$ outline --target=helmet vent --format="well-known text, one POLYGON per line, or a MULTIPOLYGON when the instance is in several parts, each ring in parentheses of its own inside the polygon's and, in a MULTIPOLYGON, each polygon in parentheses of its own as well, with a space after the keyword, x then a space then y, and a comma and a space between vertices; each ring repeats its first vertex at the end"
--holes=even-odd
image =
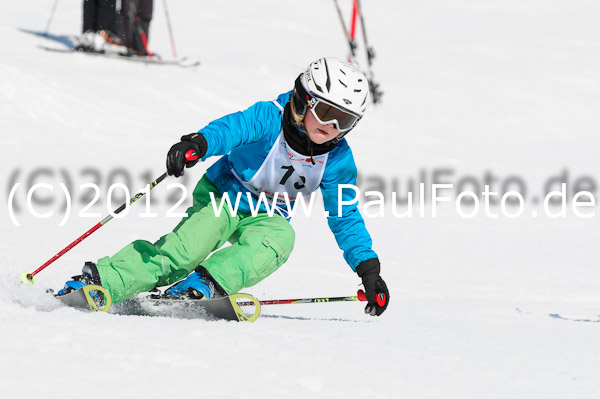
MULTIPOLYGON (((357 68, 348 62, 333 58, 323 58, 312 62, 300 77, 299 83, 296 87, 297 94, 301 94, 304 90, 317 101, 321 100, 330 105, 334 106, 338 106, 345 111, 358 117, 362 117, 369 102, 369 85, 368 78, 357 68)), ((307 100, 302 95, 299 102, 294 104, 298 106, 297 112, 301 110, 300 106, 303 106, 302 110, 307 110, 307 100)))

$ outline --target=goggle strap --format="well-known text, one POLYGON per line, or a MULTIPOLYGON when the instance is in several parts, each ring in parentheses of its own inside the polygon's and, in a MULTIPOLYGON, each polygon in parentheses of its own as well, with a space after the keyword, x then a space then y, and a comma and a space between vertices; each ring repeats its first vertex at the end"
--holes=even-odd
POLYGON ((308 107, 308 103, 310 95, 303 86, 301 82, 301 78, 302 74, 300 74, 295 81, 295 92, 296 96, 293 97, 295 108, 298 113, 303 116, 305 114, 308 107), (307 99, 304 102, 303 99, 307 99))

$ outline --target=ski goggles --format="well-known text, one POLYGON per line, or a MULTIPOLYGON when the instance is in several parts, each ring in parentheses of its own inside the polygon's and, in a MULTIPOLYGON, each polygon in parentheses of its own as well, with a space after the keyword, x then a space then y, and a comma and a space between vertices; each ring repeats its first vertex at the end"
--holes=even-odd
POLYGON ((309 94, 310 98, 308 100, 308 107, 314 116, 320 124, 334 124, 338 131, 341 133, 347 132, 356 126, 361 117, 358 115, 342 109, 337 106, 322 99, 309 94))
POLYGON ((360 115, 351 112, 321 98, 314 95, 304 87, 304 85, 301 80, 302 74, 296 79, 295 86, 300 101, 304 101, 305 97, 307 106, 320 124, 334 124, 337 129, 340 133, 346 133, 356 126, 361 117, 360 115))

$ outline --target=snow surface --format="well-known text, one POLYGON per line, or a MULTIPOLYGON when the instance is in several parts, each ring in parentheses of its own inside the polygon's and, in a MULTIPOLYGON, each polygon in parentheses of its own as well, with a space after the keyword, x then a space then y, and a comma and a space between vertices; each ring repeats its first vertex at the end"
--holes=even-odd
MULTIPOLYGON (((527 210, 520 218, 459 217, 451 204, 442 204, 435 219, 428 203, 425 217, 395 218, 387 208, 385 216, 366 220, 392 296, 389 310, 379 319, 363 315, 361 303, 268 306, 254 324, 88 313, 62 307, 44 292, 47 287, 59 288, 68 277, 78 273, 84 261, 111 254, 138 237, 154 241, 178 222, 167 216, 166 194, 178 196, 177 189, 166 190, 172 178, 153 189, 156 218, 141 218, 145 203, 136 204, 127 218, 112 221, 37 276, 34 286, 19 284, 19 273, 33 270, 101 219, 76 217, 87 201, 77 188, 100 177, 103 197, 89 212, 107 215, 106 185, 130 175, 132 192, 163 172, 166 150, 183 134, 198 130, 211 120, 289 90, 295 77, 312 60, 326 55, 344 58, 347 52, 333 1, 282 2, 277 0, 204 2, 168 1, 178 54, 203 62, 197 69, 146 65, 77 54, 50 53, 37 46, 56 46, 81 29, 81 1, 60 1, 47 39, 43 35, 53 1, 2 2, 0 9, 0 84, 2 273, 0 279, 0 396, 4 398, 71 398, 80 397, 325 398, 591 398, 600 396, 600 270, 597 253, 600 231, 596 217, 582 219, 567 211, 567 217, 554 219, 541 215, 544 182, 562 174, 572 183, 585 176, 583 187, 596 192, 600 113, 600 5, 597 1, 363 0, 369 39, 378 53, 373 68, 385 94, 381 106, 373 107, 349 138, 366 189, 383 184, 405 194, 407 181, 440 169, 452 169, 451 182, 473 175, 481 182, 486 171, 494 174, 497 187, 514 175, 527 185, 527 210), (26 188, 37 182, 52 184, 55 191, 40 190, 35 205, 38 212, 56 211, 52 218, 35 218, 26 210, 26 188), (65 203, 58 182, 68 183, 76 197, 72 216, 61 226, 65 203), (9 193, 20 182, 14 198, 16 226, 9 213, 9 193)), ((296 216, 297 243, 291 260, 271 277, 246 291, 262 299, 353 295, 360 281, 346 266, 319 211, 310 217, 296 216)), ((153 50, 170 59, 171 51, 162 2, 156 1, 150 39, 153 50)), ((211 162, 188 170, 186 183, 190 190, 211 162)), ((351 1, 340 0, 345 16, 350 17, 351 1)))

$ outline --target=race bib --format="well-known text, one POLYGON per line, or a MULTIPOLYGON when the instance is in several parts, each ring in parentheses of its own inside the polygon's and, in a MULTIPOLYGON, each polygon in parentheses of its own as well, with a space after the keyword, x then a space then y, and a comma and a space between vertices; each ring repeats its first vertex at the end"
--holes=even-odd
POLYGON ((300 154, 290 148, 285 140, 282 130, 262 164, 249 182, 243 182, 246 187, 258 197, 262 191, 268 199, 272 201, 277 193, 277 205, 285 205, 285 192, 290 202, 294 202, 300 192, 306 198, 319 187, 325 168, 328 157, 327 153, 313 157, 311 163, 311 157, 300 154))

